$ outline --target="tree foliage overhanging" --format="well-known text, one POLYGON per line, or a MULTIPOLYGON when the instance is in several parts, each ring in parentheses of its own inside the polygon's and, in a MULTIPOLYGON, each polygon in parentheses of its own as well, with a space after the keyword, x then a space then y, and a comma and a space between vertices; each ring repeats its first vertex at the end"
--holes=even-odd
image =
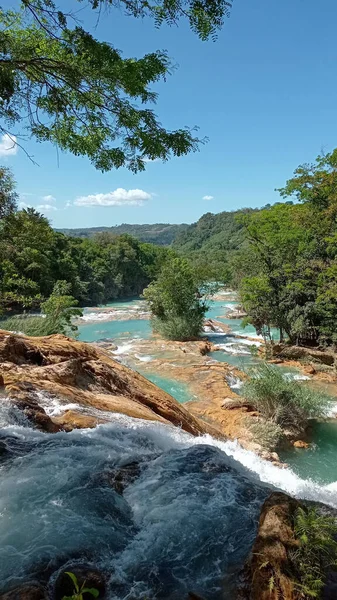
MULTIPOLYGON (((39 141, 48 141, 74 154, 87 156, 96 168, 105 171, 124 166, 135 172, 145 170, 145 160, 159 158, 166 161, 171 155, 179 156, 196 149, 200 143, 194 131, 185 127, 174 131, 165 130, 150 107, 156 101, 157 95, 150 86, 157 81, 165 79, 173 68, 165 51, 156 51, 139 58, 125 58, 110 42, 100 41, 78 23, 75 13, 65 13, 51 0, 22 0, 20 10, 0 10, 0 130, 15 141, 15 135, 26 133, 39 141)), ((192 30, 203 40, 215 36, 229 12, 231 4, 225 0, 160 0, 154 3, 148 0, 89 0, 89 6, 99 14, 102 9, 123 7, 125 13, 134 17, 152 17, 158 27, 163 22, 175 25, 182 16, 187 19, 192 30)))

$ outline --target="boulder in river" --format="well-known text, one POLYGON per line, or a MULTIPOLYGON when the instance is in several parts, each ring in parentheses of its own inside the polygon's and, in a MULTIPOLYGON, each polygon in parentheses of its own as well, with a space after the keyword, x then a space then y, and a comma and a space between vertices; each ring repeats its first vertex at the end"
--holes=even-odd
POLYGON ((102 480, 113 488, 118 494, 122 495, 126 487, 131 484, 134 480, 138 478, 141 472, 141 467, 138 461, 134 461, 117 468, 119 469, 104 471, 100 476, 100 480, 102 480))
POLYGON ((321 350, 315 348, 311 348, 299 346, 292 346, 284 344, 273 344, 271 347, 274 356, 289 360, 313 359, 319 363, 324 364, 329 366, 333 366, 337 360, 337 354, 330 350, 329 351, 321 350))

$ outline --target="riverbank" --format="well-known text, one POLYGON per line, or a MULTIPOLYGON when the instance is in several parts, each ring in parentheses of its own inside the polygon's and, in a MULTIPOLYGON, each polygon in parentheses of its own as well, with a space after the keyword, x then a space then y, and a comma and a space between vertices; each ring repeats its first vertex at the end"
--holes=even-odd
MULTIPOLYGON (((92 323, 88 322, 80 328, 82 339, 88 339, 102 346, 124 364, 141 373, 186 406, 193 414, 202 419, 230 439, 237 439, 244 448, 252 450, 259 455, 272 461, 278 461, 278 455, 261 444, 255 426, 258 416, 249 406, 244 404, 238 394, 245 378, 247 369, 260 363, 259 355, 263 350, 263 341, 252 326, 242 329, 241 318, 228 318, 228 312, 232 316, 237 309, 237 302, 233 291, 221 290, 216 296, 208 312, 205 324, 205 338, 203 342, 194 342, 182 343, 163 340, 152 333, 149 321, 145 319, 111 319, 114 312, 126 316, 133 315, 128 310, 141 310, 143 316, 146 311, 144 301, 135 299, 128 303, 120 303, 106 308, 110 313, 102 312, 103 316, 109 315, 109 321, 92 323)), ((303 364, 279 357, 274 360, 284 371, 286 377, 296 380, 307 380, 312 386, 328 386, 327 392, 337 396, 337 386, 331 377, 303 364)), ((291 440, 298 446, 307 446, 295 437, 291 440)))

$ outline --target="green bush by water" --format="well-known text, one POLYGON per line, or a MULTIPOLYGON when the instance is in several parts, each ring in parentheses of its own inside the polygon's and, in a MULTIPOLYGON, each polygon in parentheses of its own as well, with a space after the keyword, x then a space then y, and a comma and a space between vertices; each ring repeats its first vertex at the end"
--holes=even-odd
POLYGON ((0 328, 17 333, 22 333, 26 335, 31 336, 37 337, 39 336, 50 335, 57 332, 54 331, 53 323, 49 319, 39 316, 18 315, 4 320, 0 321, 0 328))
POLYGON ((0 328, 10 331, 18 332, 35 337, 56 334, 56 333, 77 335, 77 327, 73 322, 73 318, 81 316, 83 313, 81 309, 77 308, 78 301, 69 294, 70 284, 64 281, 58 281, 55 285, 52 294, 41 306, 46 316, 19 315, 5 319, 0 322, 0 328))
POLYGON ((152 323, 154 330, 159 332, 165 338, 174 340, 185 341, 197 338, 202 332, 204 318, 208 308, 207 298, 208 290, 204 282, 200 281, 191 267, 184 259, 174 258, 166 262, 157 280, 149 285, 144 291, 144 296, 149 305, 152 317, 152 323), (204 288, 202 296, 199 290, 204 288))
POLYGON ((285 429, 295 429, 303 432, 309 419, 323 418, 327 416, 331 405, 331 398, 325 394, 312 389, 307 385, 286 379, 280 369, 271 365, 264 363, 252 370, 250 378, 244 384, 242 394, 265 419, 285 429))
POLYGON ((251 432, 260 445, 267 450, 273 450, 278 446, 281 439, 283 435, 283 431, 281 426, 276 423, 269 421, 261 421, 253 422, 248 422, 248 427, 251 432))

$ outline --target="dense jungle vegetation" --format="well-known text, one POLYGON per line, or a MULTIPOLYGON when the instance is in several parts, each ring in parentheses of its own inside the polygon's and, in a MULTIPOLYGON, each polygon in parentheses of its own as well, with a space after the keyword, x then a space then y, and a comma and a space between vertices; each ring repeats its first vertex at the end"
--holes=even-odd
POLYGON ((116 298, 141 294, 146 286, 158 277, 168 258, 175 259, 179 254, 189 261, 198 281, 213 280, 221 281, 238 289, 241 301, 248 314, 247 320, 261 333, 269 337, 271 326, 280 329, 281 340, 287 339, 294 344, 317 346, 331 346, 337 344, 337 149, 331 153, 317 158, 315 164, 299 166, 279 194, 286 200, 259 210, 248 209, 214 215, 208 212, 196 223, 180 231, 170 248, 141 242, 127 234, 117 236, 106 230, 88 238, 71 237, 53 230, 45 217, 32 209, 17 211, 15 187, 10 171, 6 168, 0 169, 0 298, 2 311, 19 311, 38 308, 50 295, 58 281, 67 282, 68 293, 82 305, 103 303, 116 298))
POLYGON ((1 209, 0 230, 0 306, 3 312, 36 309, 52 294, 55 285, 59 280, 69 284, 67 293, 72 296, 82 305, 103 303, 112 299, 140 294, 143 290, 157 275, 170 250, 157 246, 140 242, 128 235, 114 236, 108 233, 97 234, 93 239, 82 239, 69 237, 53 230, 46 218, 32 208, 16 211, 16 201, 15 184, 8 168, 1 168, 0 173, 0 205, 1 209))
POLYGON ((282 340, 285 335, 293 344, 318 346, 336 345, 337 340, 337 149, 331 153, 318 157, 314 164, 306 164, 297 168, 293 176, 279 192, 283 198, 295 198, 296 204, 286 202, 240 217, 247 244, 235 258, 232 264, 232 270, 237 281, 242 302, 249 316, 248 320, 262 333, 269 333, 271 325, 279 328, 282 340))

